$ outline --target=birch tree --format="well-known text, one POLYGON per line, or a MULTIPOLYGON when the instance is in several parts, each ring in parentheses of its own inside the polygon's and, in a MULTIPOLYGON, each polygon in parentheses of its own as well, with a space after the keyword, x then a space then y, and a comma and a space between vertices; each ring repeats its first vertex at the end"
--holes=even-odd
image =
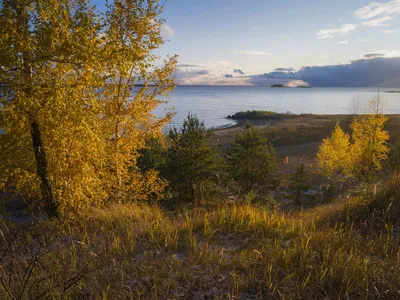
POLYGON ((142 191, 147 189, 146 181, 152 184, 158 182, 155 171, 144 174, 137 172, 135 164, 137 153, 148 137, 160 134, 161 128, 169 117, 157 118, 152 113, 153 109, 163 101, 159 96, 166 96, 173 87, 172 74, 177 57, 172 57, 157 66, 157 57, 151 53, 164 42, 160 31, 163 20, 159 17, 162 9, 156 1, 128 0, 124 1, 118 0, 107 4, 105 14, 99 11, 86 0, 2 0, 0 6, 0 83, 1 87, 0 120, 0 187, 11 189, 42 200, 49 217, 57 217, 59 213, 73 209, 77 210, 130 194, 135 198, 144 198, 142 191), (132 90, 138 81, 144 85, 132 94, 132 90))

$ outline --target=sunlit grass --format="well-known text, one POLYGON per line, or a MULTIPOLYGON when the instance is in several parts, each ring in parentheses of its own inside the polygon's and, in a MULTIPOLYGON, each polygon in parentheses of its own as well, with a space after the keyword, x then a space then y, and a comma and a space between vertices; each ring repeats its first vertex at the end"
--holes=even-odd
MULTIPOLYGON (((176 216, 169 216, 159 208, 141 205, 118 205, 102 210, 98 209, 84 214, 75 220, 60 224, 46 222, 29 229, 29 234, 20 232, 15 244, 22 245, 13 262, 14 275, 7 289, 14 295, 21 291, 23 272, 38 250, 39 234, 47 236, 44 243, 45 253, 36 263, 36 268, 25 288, 24 298, 35 294, 35 281, 39 281, 39 286, 54 298, 61 297, 69 280, 72 284, 64 293, 74 298, 91 297, 102 299, 128 298, 135 299, 169 299, 212 298, 217 299, 259 297, 257 298, 296 299, 346 298, 357 299, 366 298, 393 299, 400 296, 399 239, 391 234, 389 225, 362 232, 363 224, 350 221, 358 210, 369 205, 363 200, 355 198, 345 202, 341 201, 299 212, 282 213, 248 205, 223 205, 212 211, 198 209, 176 216)), ((3 278, 8 280, 9 256, 3 259, 3 278)), ((8 297, 3 285, 0 289, 1 297, 8 297)), ((9 241, 15 229, 4 233, 9 241)))

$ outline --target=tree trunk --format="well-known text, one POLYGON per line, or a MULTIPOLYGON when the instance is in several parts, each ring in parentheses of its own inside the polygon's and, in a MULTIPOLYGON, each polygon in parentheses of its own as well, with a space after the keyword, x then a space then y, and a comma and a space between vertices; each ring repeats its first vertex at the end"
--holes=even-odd
POLYGON ((30 126, 32 142, 36 163, 37 169, 37 173, 41 181, 41 189, 42 199, 44 202, 46 213, 49 218, 58 218, 58 204, 54 197, 49 179, 48 178, 48 167, 46 154, 44 149, 43 142, 40 130, 37 122, 34 116, 30 115, 30 126))
MULTIPOLYGON (((37 169, 37 174, 41 181, 41 189, 42 199, 44 203, 46 212, 49 218, 58 218, 58 203, 54 198, 51 185, 48 176, 48 169, 47 160, 41 133, 34 109, 35 108, 28 108, 28 113, 30 125, 30 130, 32 142, 37 169)), ((24 49, 22 53, 24 80, 24 91, 27 97, 34 97, 34 91, 32 79, 32 54, 30 50, 24 49)), ((24 36, 27 41, 30 41, 29 24, 29 16, 28 9, 24 4, 20 4, 16 10, 18 15, 17 20, 20 33, 24 36)))

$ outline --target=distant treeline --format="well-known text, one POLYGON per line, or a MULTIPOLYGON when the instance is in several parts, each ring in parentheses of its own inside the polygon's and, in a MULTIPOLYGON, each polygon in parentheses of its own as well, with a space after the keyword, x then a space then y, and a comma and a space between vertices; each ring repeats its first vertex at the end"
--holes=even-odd
POLYGON ((261 110, 257 110, 249 111, 250 110, 246 111, 238 112, 234 114, 227 117, 229 119, 238 120, 242 120, 246 119, 249 120, 254 119, 261 120, 265 119, 272 120, 278 120, 283 118, 286 114, 279 113, 271 111, 261 110))

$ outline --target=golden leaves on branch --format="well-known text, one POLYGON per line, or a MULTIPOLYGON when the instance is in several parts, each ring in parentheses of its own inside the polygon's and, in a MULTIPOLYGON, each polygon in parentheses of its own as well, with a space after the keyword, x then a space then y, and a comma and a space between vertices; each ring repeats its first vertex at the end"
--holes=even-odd
POLYGON ((0 67, 0 81, 11 94, 0 94, 0 129, 3 133, 0 137, 0 186, 23 192, 29 192, 30 196, 40 197, 40 183, 37 176, 28 119, 30 112, 35 114, 43 140, 48 163, 48 175, 61 211, 78 210, 113 200, 126 201, 157 199, 167 184, 157 177, 156 171, 141 172, 136 166, 136 160, 147 139, 161 134, 162 127, 170 120, 171 113, 161 118, 154 115, 153 111, 159 104, 164 102, 174 86, 173 72, 177 61, 176 55, 168 59, 158 67, 157 58, 151 52, 164 42, 159 31, 162 22, 159 18, 161 8, 156 1, 115 1, 115 5, 108 5, 105 14, 94 9, 84 0, 66 1, 46 0, 32 3, 18 9, 25 9, 29 18, 27 24, 20 21, 15 8, 5 2, 0 11, 1 17, 0 40, 0 67), (21 68, 25 62, 32 71, 30 79, 25 76, 21 68), (19 52, 29 52, 30 61, 23 61, 19 52), (20 35, 21 30, 29 31, 28 39, 20 35), (138 83, 142 83, 141 87, 134 87, 138 83))
POLYGON ((325 177, 329 178, 336 172, 352 177, 368 181, 374 173, 382 169, 382 163, 387 157, 389 150, 387 143, 389 136, 388 132, 384 129, 384 125, 389 118, 382 114, 368 114, 360 116, 354 118, 350 126, 352 130, 351 139, 349 134, 343 132, 338 123, 331 136, 323 141, 317 154, 317 165, 325 177))

